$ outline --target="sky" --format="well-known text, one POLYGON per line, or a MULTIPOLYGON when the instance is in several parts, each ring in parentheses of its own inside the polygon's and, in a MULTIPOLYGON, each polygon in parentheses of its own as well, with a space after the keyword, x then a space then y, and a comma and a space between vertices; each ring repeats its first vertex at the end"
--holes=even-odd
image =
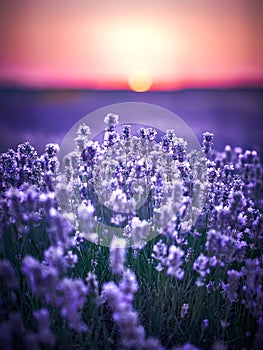
POLYGON ((263 47, 262 43, 263 23, 263 0, 135 0, 131 1, 111 0, 39 0, 1 0, 0 5, 0 85, 22 86, 40 88, 51 87, 58 88, 133 89, 139 91, 150 89, 173 89, 184 87, 248 85, 263 86, 263 47))

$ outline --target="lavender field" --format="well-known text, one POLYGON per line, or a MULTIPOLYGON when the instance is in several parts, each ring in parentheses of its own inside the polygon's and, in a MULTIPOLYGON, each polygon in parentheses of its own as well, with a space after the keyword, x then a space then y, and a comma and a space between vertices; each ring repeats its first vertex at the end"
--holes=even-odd
POLYGON ((263 349, 263 173, 260 150, 262 146, 261 129, 262 91, 204 92, 183 91, 175 93, 148 93, 141 95, 125 92, 71 92, 57 93, 1 92, 0 219, 0 349, 93 349, 190 350, 263 349), (200 140, 200 150, 187 151, 187 142, 170 129, 160 136, 154 128, 139 128, 135 132, 130 124, 117 128, 123 117, 108 113, 104 118, 105 129, 100 143, 91 139, 89 125, 79 124, 75 138, 75 149, 64 158, 60 158, 60 144, 66 133, 81 117, 99 107, 128 100, 154 103, 172 110, 185 120, 200 140))
POLYGON ((129 91, 55 91, 0 90, 0 151, 4 152, 11 147, 16 147, 20 142, 29 141, 40 152, 44 151, 45 143, 55 142, 60 144, 68 130, 79 120, 87 114, 102 107, 117 103, 133 101, 138 102, 152 103, 168 109, 176 114, 186 122, 201 141, 202 132, 209 130, 217 135, 215 142, 216 150, 222 150, 226 144, 243 147, 245 149, 253 149, 260 151, 263 147, 262 131, 263 127, 263 89, 222 89, 200 90, 196 89, 166 92, 146 92, 142 94, 129 91))

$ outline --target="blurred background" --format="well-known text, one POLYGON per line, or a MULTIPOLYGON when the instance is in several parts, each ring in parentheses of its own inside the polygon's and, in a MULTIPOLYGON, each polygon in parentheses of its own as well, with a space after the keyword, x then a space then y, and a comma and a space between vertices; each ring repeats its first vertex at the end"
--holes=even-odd
POLYGON ((0 8, 0 153, 27 140, 42 154, 45 143, 54 142, 60 143, 67 132, 77 121, 92 111, 110 104, 133 101, 152 103, 169 109, 182 118, 192 129, 200 141, 203 131, 215 132, 215 147, 220 150, 227 144, 260 151, 263 147, 262 127, 263 123, 263 53, 262 37, 263 29, 263 0, 135 0, 131 1, 111 0, 47 0, 43 1, 29 0, 1 0, 0 8))

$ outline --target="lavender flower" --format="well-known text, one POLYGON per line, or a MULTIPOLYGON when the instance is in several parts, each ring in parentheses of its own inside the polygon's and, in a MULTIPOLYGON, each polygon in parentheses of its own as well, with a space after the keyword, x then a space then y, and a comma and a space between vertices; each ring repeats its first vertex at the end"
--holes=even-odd
POLYGON ((65 318, 68 322, 70 327, 78 332, 86 332, 88 328, 81 320, 79 312, 83 306, 86 300, 86 296, 88 292, 88 289, 82 281, 78 279, 74 279, 64 278, 59 285, 59 289, 62 294, 61 305, 61 316, 65 318))
POLYGON ((20 339, 20 344, 18 344, 22 347, 26 345, 24 340, 26 332, 23 322, 22 316, 21 313, 17 312, 11 312, 9 316, 8 320, 0 324, 0 333, 1 349, 6 350, 13 349, 17 344, 17 339, 20 339))
POLYGON ((184 271, 181 267, 183 263, 183 261, 182 259, 184 255, 184 250, 183 252, 180 248, 173 245, 171 245, 169 249, 169 253, 168 256, 165 261, 165 265, 167 266, 167 274, 170 275, 174 276, 178 279, 180 280, 183 279, 184 275, 184 271))
POLYGON ((109 282, 103 286, 103 292, 113 312, 113 318, 118 326, 120 334, 122 346, 125 349, 157 349, 163 349, 157 340, 147 339, 143 327, 138 324, 138 315, 132 308, 133 295, 137 291, 138 287, 135 275, 129 269, 123 272, 122 278, 118 286, 113 282, 109 282))
POLYGON ((59 145, 57 144, 49 143, 51 144, 47 144, 45 150, 45 154, 42 158, 42 162, 44 170, 46 173, 51 172, 49 173, 53 175, 56 171, 57 172, 59 164, 57 156, 59 152, 59 145))
POLYGON ((115 127, 119 122, 119 116, 115 114, 111 113, 108 113, 105 117, 104 121, 106 125, 106 130, 109 131, 113 131, 115 127))
POLYGON ((34 312, 34 315, 37 320, 38 324, 38 331, 36 335, 37 340, 43 344, 53 347, 55 344, 55 337, 52 333, 50 329, 49 311, 47 309, 43 308, 34 312))
POLYGON ((98 279, 95 273, 91 272, 89 272, 85 280, 87 285, 89 294, 94 295, 95 295, 97 298, 99 293, 98 288, 98 279))
POLYGON ((23 260, 23 264, 22 269, 23 273, 26 275, 29 286, 32 292, 38 296, 39 298, 43 298, 46 302, 57 306, 57 287, 59 283, 59 272, 52 266, 47 266, 43 265, 37 260, 30 256, 26 256, 23 260))
POLYGON ((110 252, 110 263, 111 269, 114 274, 118 274, 122 273, 124 269, 125 253, 125 249, 126 243, 125 239, 119 238, 114 238, 111 243, 110 252))
POLYGON ((210 230, 207 234, 207 238, 206 247, 207 251, 216 258, 218 263, 220 263, 223 267, 225 263, 233 262, 232 261, 234 260, 234 256, 239 248, 242 248, 242 244, 241 247, 236 240, 229 236, 221 233, 214 230, 210 230))
POLYGON ((69 250, 66 255, 65 258, 66 263, 68 267, 73 268, 74 268, 78 261, 78 256, 75 254, 70 250, 69 250))
POLYGON ((153 252, 151 255, 154 259, 158 261, 156 268, 157 271, 162 271, 164 268, 165 263, 165 259, 167 255, 167 247, 165 243, 164 244, 162 240, 159 240, 153 247, 153 252))
POLYGON ((1 197, 4 197, 5 191, 12 186, 15 186, 17 182, 17 179, 19 175, 19 171, 17 159, 16 154, 13 150, 9 149, 7 152, 0 155, 0 189, 1 197))
POLYGON ((205 329, 208 327, 209 323, 208 319, 204 319, 202 322, 202 326, 204 330, 205 329))
POLYGON ((73 230, 67 219, 60 213, 56 210, 54 208, 50 208, 49 212, 49 218, 50 226, 49 226, 47 231, 48 231, 49 238, 52 245, 60 245, 66 248, 70 246, 72 241, 73 230))
POLYGON ((181 318, 184 318, 187 314, 188 313, 189 305, 187 304, 183 304, 182 306, 180 316, 181 314, 181 318))
POLYGON ((140 326, 138 326, 138 317, 136 312, 132 310, 132 305, 133 295, 137 290, 138 287, 136 281, 135 276, 129 270, 123 274, 123 279, 120 283, 120 287, 119 287, 111 281, 103 286, 103 291, 105 294, 107 302, 108 301, 113 312, 113 319, 118 325, 120 333, 123 348, 128 349, 136 348, 141 350, 145 336, 144 329, 140 326))
POLYGON ((242 273, 245 279, 245 283, 243 287, 244 299, 244 303, 254 316, 258 318, 262 317, 263 303, 263 291, 262 284, 263 272, 262 259, 261 261, 257 258, 253 259, 246 259, 245 266, 241 269, 241 273, 242 273))
POLYGON ((151 128, 150 128, 148 129, 147 130, 147 139, 152 142, 154 141, 157 134, 157 131, 155 129, 151 128))
POLYGON ((82 154, 82 159, 85 164, 89 167, 93 167, 96 162, 98 153, 100 152, 100 147, 98 142, 96 141, 88 141, 85 148, 83 149, 82 154))
POLYGON ((135 247, 143 247, 144 243, 145 244, 147 237, 149 233, 150 228, 150 224, 145 220, 141 220, 137 217, 134 217, 131 221, 131 225, 130 223, 131 229, 131 235, 134 248, 135 247))
POLYGON ((242 275, 241 273, 235 270, 230 270, 227 272, 228 276, 228 283, 226 291, 226 295, 231 302, 235 301, 237 297, 236 291, 237 291, 238 286, 240 278, 242 275))
POLYGON ((51 246, 45 251, 44 256, 44 265, 45 265, 56 270, 59 275, 59 276, 63 276, 66 272, 67 270, 67 266, 66 261, 64 257, 64 251, 62 247, 60 246, 51 246))
POLYGON ((140 128, 138 132, 139 136, 142 140, 145 139, 146 139, 147 135, 147 129, 143 128, 140 128))
POLYGON ((75 139, 74 140, 76 144, 78 152, 82 152, 86 146, 87 143, 89 139, 90 134, 91 134, 89 126, 85 125, 87 124, 82 124, 78 127, 76 135, 77 133, 77 135, 75 139))
POLYGON ((211 150, 213 146, 213 142, 214 134, 209 132, 205 132, 204 134, 203 132, 203 140, 202 144, 204 153, 207 155, 211 150))
POLYGON ((195 261, 193 265, 193 270, 197 271, 200 277, 196 282, 198 286, 202 286, 204 278, 210 273, 209 263, 209 259, 210 258, 206 257, 202 252, 197 259, 195 261))
POLYGON ((130 139, 131 135, 131 127, 130 125, 126 125, 122 127, 123 138, 126 140, 130 139))
POLYGON ((178 159, 179 162, 181 162, 185 161, 186 157, 187 142, 184 139, 180 138, 176 138, 176 139, 173 145, 172 149, 173 155, 173 159, 176 160, 178 159))
POLYGON ((52 159, 52 158, 57 156, 59 151, 59 146, 58 144, 50 143, 48 145, 47 143, 45 150, 46 154, 48 157, 48 158, 52 159))
MULTIPOLYGON (((196 344, 215 349, 225 349, 227 344, 213 341, 210 331, 215 331, 214 340, 225 335, 230 347, 235 347, 239 340, 242 347, 262 348, 263 292, 262 286, 263 270, 263 219, 262 215, 263 171, 259 156, 256 151, 226 146, 222 152, 213 151, 213 133, 203 133, 203 154, 201 158, 196 150, 187 155, 187 144, 184 139, 176 137, 174 130, 167 130, 161 142, 157 142, 156 129, 140 128, 138 137, 132 136, 130 125, 124 125, 121 136, 118 131, 118 116, 109 112, 105 118, 105 131, 103 144, 90 140, 90 128, 83 124, 79 126, 75 140, 76 149, 65 157, 65 174, 59 174, 58 145, 48 143, 42 156, 27 142, 18 146, 17 151, 9 150, 0 156, 0 231, 1 245, 0 278, 4 288, 0 295, 0 331, 1 347, 12 349, 17 338, 21 341, 21 347, 37 349, 60 346, 60 334, 55 335, 57 322, 55 308, 73 332, 87 332, 87 327, 80 314, 95 301, 95 318, 90 321, 93 329, 95 322, 105 321, 105 334, 109 332, 108 347, 115 346, 111 322, 117 325, 122 349, 164 349, 158 340, 147 336, 141 323, 146 320, 149 331, 154 332, 154 317, 148 322, 147 299, 143 300, 145 291, 153 294, 157 304, 150 312, 159 312, 158 303, 164 304, 165 320, 158 314, 162 331, 161 337, 170 346, 177 335, 173 334, 172 312, 178 309, 178 301, 187 300, 187 304, 181 304, 178 328, 184 330, 185 319, 200 290, 193 285, 204 286, 201 292, 210 297, 204 302, 197 326, 201 331, 200 340, 196 339, 196 344), (109 264, 115 280, 103 284, 104 272, 100 269, 104 262, 104 249, 84 241, 84 237, 95 243, 111 243, 109 264), (154 260, 157 264, 158 278, 161 288, 156 288, 151 275, 154 260), (27 314, 36 317, 37 331, 26 329, 28 325, 27 314), (153 233, 161 235, 149 254, 147 243, 153 233), (130 244, 133 249, 128 259, 129 269, 125 268, 125 248, 130 244), (39 258, 31 256, 32 244, 38 240, 39 258), (167 298, 170 288, 175 288, 181 298, 167 298), (220 310, 210 310, 209 298, 220 305, 220 310), (241 314, 245 307, 252 322, 247 324, 241 314), (39 310, 33 311, 32 297, 36 298, 39 310), (80 271, 81 266, 90 266, 94 272, 80 271), (26 284, 19 271, 21 261, 26 284), (143 308, 136 311, 133 306, 134 301, 143 308), (232 313, 231 303, 235 303, 236 314, 232 313), (18 301, 18 293, 27 297, 18 301), (169 281, 169 276, 183 281, 169 281), (108 323, 108 310, 113 314, 108 323), (112 225, 107 231, 103 224, 112 225), (146 266, 137 266, 143 260, 146 266), (12 313, 20 307, 22 312, 12 313), (214 318, 210 326, 211 311, 214 318), (222 295, 226 300, 225 304, 221 302, 222 295), (139 289, 138 298, 133 297, 139 289), (238 315, 240 323, 235 322, 238 315), (130 259, 136 259, 135 265, 130 259)), ((84 335, 72 338, 72 346, 83 346, 84 335)), ((176 349, 196 349, 194 345, 187 343, 176 349)), ((97 337, 103 337, 99 323, 97 337)))
POLYGON ((93 225, 93 215, 95 211, 95 209, 93 205, 90 202, 86 204, 83 201, 78 208, 79 228, 80 232, 83 232, 83 234, 87 233, 92 229, 93 225))

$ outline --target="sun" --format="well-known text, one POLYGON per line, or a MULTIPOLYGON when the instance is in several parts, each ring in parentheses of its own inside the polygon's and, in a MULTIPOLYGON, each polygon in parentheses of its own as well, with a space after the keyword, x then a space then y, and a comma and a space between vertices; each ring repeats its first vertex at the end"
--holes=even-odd
POLYGON ((144 92, 148 90, 149 90, 152 85, 152 80, 149 74, 144 70, 135 70, 130 76, 128 80, 129 85, 131 89, 137 92, 144 92))

